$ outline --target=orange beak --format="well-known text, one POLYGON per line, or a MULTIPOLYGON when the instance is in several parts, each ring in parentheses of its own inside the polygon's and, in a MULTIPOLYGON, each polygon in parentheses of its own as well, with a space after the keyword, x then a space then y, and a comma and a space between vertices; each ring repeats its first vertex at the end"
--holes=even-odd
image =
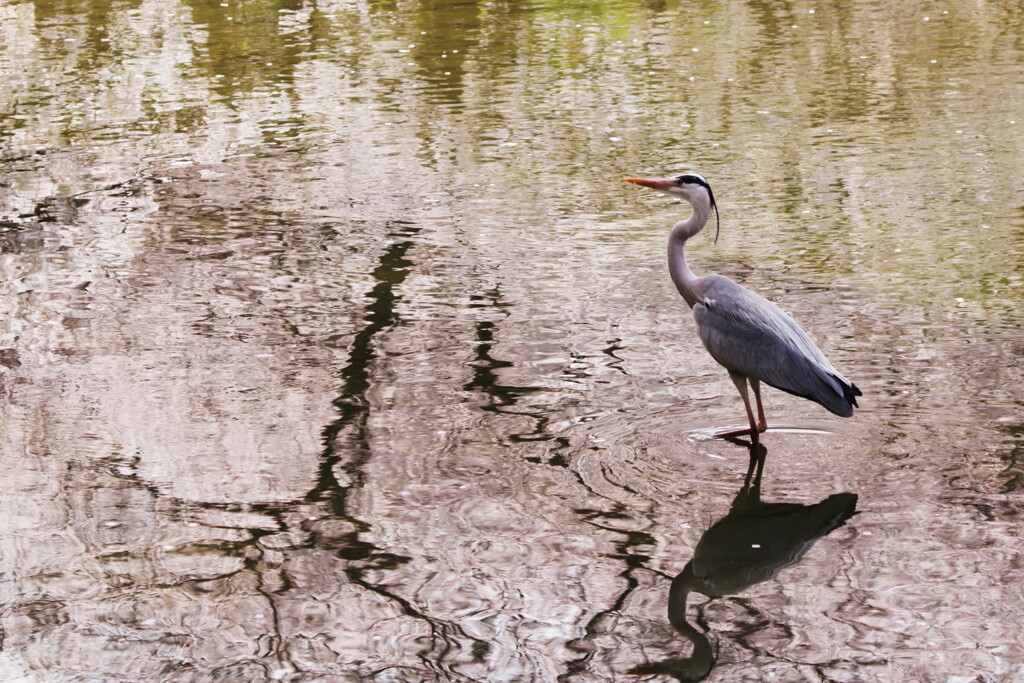
POLYGON ((670 179, 655 179, 633 178, 627 178, 623 181, 662 191, 667 191, 676 184, 670 179))

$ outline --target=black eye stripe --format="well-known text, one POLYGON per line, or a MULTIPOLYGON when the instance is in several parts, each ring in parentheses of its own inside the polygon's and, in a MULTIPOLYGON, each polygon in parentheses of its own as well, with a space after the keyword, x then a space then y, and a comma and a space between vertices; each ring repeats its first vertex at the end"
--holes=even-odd
POLYGON ((699 176, 688 174, 683 174, 675 178, 677 186, 681 187, 686 183, 695 184, 703 187, 707 190, 711 204, 715 208, 717 213, 717 208, 713 193, 708 182, 699 176))
POLYGON ((697 184, 710 190, 709 184, 703 179, 697 176, 687 174, 683 174, 676 178, 677 185, 681 186, 687 183, 697 184))

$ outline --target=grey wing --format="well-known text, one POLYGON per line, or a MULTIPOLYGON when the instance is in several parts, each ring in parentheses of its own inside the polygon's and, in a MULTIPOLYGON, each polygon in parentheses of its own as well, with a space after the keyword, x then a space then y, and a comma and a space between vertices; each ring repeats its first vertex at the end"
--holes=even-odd
POLYGON ((704 284, 704 300, 694 306, 693 311, 703 343, 714 359, 728 369, 759 380, 784 391, 816 401, 837 415, 850 416, 860 391, 837 372, 816 346, 790 317, 772 303, 724 277, 711 275, 704 284))

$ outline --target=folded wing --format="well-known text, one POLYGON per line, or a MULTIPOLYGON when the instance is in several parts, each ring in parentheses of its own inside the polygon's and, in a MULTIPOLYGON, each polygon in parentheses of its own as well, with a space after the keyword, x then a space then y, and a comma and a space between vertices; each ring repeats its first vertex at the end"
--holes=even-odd
POLYGON ((778 389, 818 402, 831 412, 844 417, 851 416, 861 390, 840 375, 791 317, 769 301, 722 276, 713 275, 701 279, 704 298, 693 307, 700 337, 710 354, 727 369, 762 381, 778 389))

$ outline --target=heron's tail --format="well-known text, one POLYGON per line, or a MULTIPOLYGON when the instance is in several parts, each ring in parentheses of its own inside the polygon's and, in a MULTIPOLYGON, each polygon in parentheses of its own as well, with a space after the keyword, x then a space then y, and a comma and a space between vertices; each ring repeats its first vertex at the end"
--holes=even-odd
POLYGON ((817 402, 834 414, 843 417, 851 417, 853 413, 853 408, 858 407, 856 397, 862 395, 861 390, 840 375, 828 369, 818 367, 813 369, 812 379, 804 383, 798 388, 794 388, 764 380, 769 384, 788 393, 817 402))
POLYGON ((858 407, 856 397, 861 396, 862 392, 856 385, 837 374, 829 373, 828 382, 834 392, 828 392, 822 397, 817 396, 813 398, 831 412, 842 417, 849 417, 853 415, 853 408, 858 407))

